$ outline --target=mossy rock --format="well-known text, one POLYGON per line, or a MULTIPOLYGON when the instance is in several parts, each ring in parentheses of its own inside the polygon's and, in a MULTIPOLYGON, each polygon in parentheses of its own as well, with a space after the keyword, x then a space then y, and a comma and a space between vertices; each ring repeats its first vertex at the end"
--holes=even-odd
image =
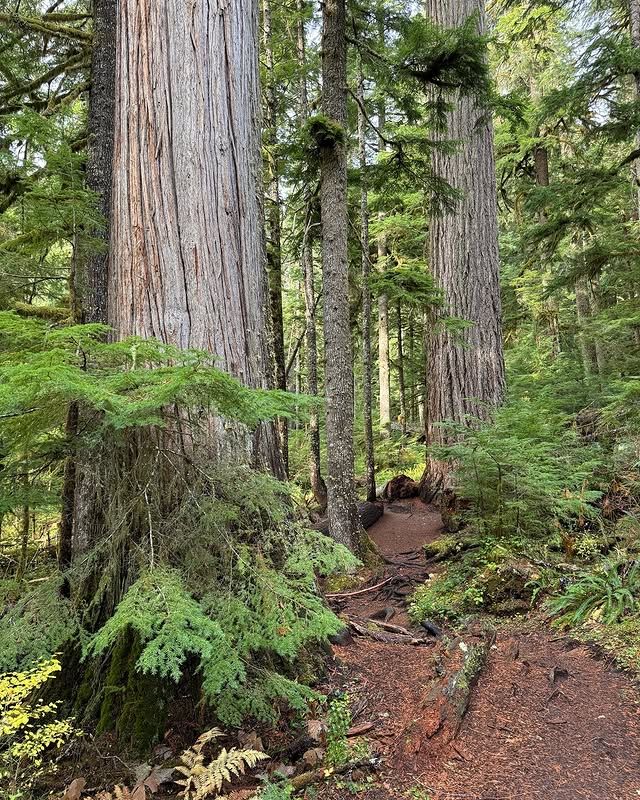
POLYGON ((619 546, 631 553, 640 553, 640 521, 633 517, 629 516, 623 516, 617 523, 614 530, 614 535, 619 544, 619 546))
POLYGON ((324 582, 324 588, 325 592, 330 594, 335 593, 347 592, 356 588, 360 585, 362 579, 360 575, 356 574, 341 574, 327 577, 324 582))
POLYGON ((443 536, 431 542, 426 543, 423 548, 427 560, 440 561, 445 560, 457 555, 472 546, 471 542, 460 537, 448 536, 443 536))

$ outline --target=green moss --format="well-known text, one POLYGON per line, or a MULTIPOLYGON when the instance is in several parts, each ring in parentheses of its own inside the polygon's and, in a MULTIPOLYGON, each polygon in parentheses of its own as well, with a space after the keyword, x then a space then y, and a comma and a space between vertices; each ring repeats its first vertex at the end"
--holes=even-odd
POLYGON ((358 586, 361 581, 361 577, 356 574, 344 574, 340 575, 333 575, 326 578, 324 584, 325 591, 328 593, 337 593, 350 591, 358 586))
POLYGON ((582 641, 596 644, 607 653, 612 656, 617 666, 640 676, 640 615, 635 615, 617 623, 607 624, 589 624, 573 630, 572 634, 582 641))
POLYGON ((323 114, 318 114, 309 119, 306 126, 306 131, 311 141, 318 150, 334 147, 345 142, 345 133, 344 129, 340 124, 323 114))
POLYGON ((166 692, 158 678, 137 672, 135 666, 142 650, 142 645, 134 635, 128 634, 120 637, 112 652, 105 683, 97 728, 98 734, 114 730, 121 743, 141 752, 148 750, 161 736, 166 721, 167 707, 166 692))

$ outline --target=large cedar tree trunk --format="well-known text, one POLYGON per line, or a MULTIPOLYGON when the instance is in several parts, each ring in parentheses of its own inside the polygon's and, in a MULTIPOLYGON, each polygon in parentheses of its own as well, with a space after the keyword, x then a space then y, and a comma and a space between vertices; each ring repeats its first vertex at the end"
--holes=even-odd
MULTIPOLYGON (((325 385, 327 423, 329 532, 335 540, 351 548, 356 548, 359 526, 354 487, 354 451, 353 447, 354 405, 352 350, 348 294, 348 265, 347 164, 345 143, 336 137, 332 144, 323 145, 321 155, 321 192, 322 248, 324 287, 325 385)), ((345 0, 325 0, 323 8, 322 57, 323 94, 323 113, 344 131, 347 121, 346 19, 345 0)))
MULTIPOLYGON (((447 444, 451 437, 438 424, 444 421, 467 422, 468 415, 482 419, 490 417, 492 409, 502 402, 505 386, 502 340, 496 192, 492 126, 489 114, 473 97, 457 95, 451 98, 452 107, 447 116, 446 138, 461 143, 453 156, 437 152, 434 156, 435 171, 462 195, 453 211, 434 215, 430 227, 430 260, 434 278, 445 294, 445 313, 472 323, 461 333, 452 333, 436 322, 428 340, 428 444, 447 444)), ((458 27, 471 15, 478 14, 483 29, 484 0, 427 0, 427 14, 434 22, 444 27, 458 27)), ((448 464, 432 460, 428 463, 423 480, 423 494, 427 497, 450 480, 448 464)))
MULTIPOLYGON (((217 357, 216 365, 253 387, 270 387, 274 370, 269 355, 268 292, 260 196, 261 170, 257 6, 248 0, 230 3, 193 0, 188 13, 180 0, 119 0, 117 14, 115 76, 115 108, 110 216, 110 246, 106 287, 106 320, 118 336, 153 337, 178 347, 202 349, 217 357)), ((283 476, 282 462, 273 425, 262 425, 253 437, 245 428, 213 417, 199 441, 193 443, 208 462, 253 463, 283 476)), ((86 492, 76 506, 76 538, 81 548, 101 535, 96 504, 86 492)), ((82 485, 94 485, 109 495, 101 460, 83 464, 82 485)), ((145 450, 144 434, 132 435, 127 458, 145 450)))

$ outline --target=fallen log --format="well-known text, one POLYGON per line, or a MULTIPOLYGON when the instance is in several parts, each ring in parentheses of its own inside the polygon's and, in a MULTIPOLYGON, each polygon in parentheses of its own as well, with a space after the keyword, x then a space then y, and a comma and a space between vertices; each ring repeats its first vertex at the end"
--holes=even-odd
POLYGON ((446 671, 442 678, 434 685, 425 704, 427 708, 425 734, 430 739, 438 735, 445 745, 456 739, 468 708, 472 693, 487 662, 490 650, 495 640, 495 631, 486 632, 483 640, 478 642, 466 642, 461 639, 454 640, 444 653, 440 669, 446 671))
POLYGON ((405 627, 393 624, 385 620, 381 620, 370 617, 365 621, 368 623, 374 624, 383 629, 392 633, 396 633, 414 638, 418 638, 405 627))
MULTIPOLYGON (((358 511, 360 523, 365 530, 369 528, 382 517, 384 511, 384 507, 382 503, 365 502, 358 505, 358 511)), ((315 529, 329 536, 329 520, 325 519, 314 525, 315 529)))
MULTIPOLYGON (((395 633, 389 633, 376 630, 372 630, 360 622, 350 619, 349 624, 350 628, 356 633, 362 636, 365 636, 379 642, 393 644, 401 644, 415 646, 419 646, 432 644, 433 640, 430 641, 425 638, 420 638, 413 636, 409 631, 405 634, 395 633)), ((378 625, 378 621, 372 620, 374 624, 378 625)))

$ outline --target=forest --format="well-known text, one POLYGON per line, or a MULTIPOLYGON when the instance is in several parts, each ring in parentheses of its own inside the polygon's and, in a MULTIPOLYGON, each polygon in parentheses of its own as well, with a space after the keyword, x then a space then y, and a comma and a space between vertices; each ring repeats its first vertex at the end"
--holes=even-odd
POLYGON ((633 800, 640 791, 640 0, 20 0, 0 0, 0 800, 340 800, 633 800))

